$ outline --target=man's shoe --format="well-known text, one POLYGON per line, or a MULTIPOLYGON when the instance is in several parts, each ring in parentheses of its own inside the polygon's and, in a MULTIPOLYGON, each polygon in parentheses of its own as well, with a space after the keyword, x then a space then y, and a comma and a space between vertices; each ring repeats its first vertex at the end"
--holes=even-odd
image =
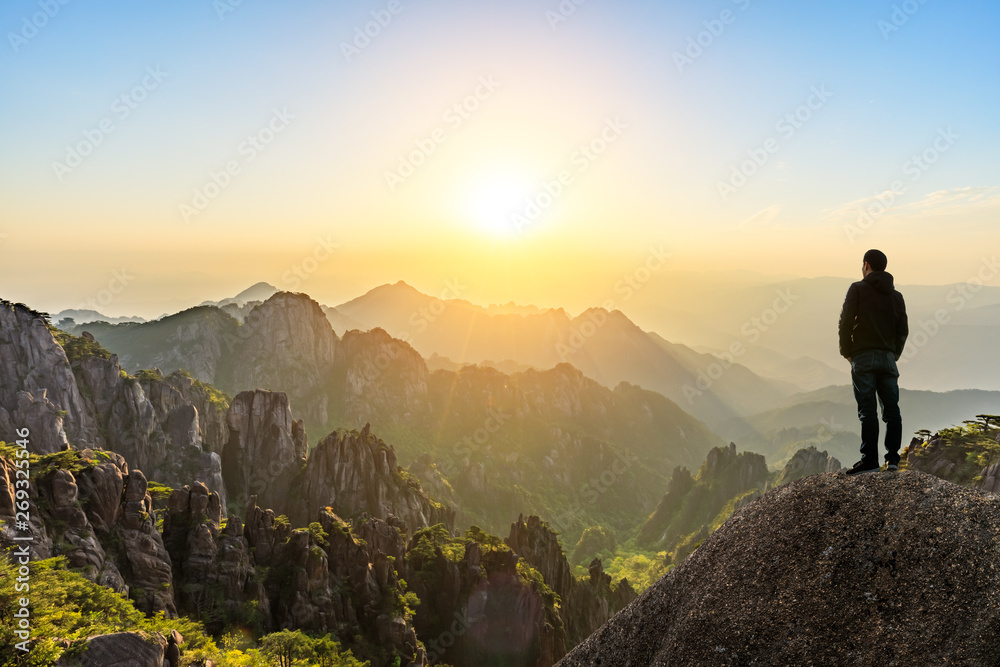
POLYGON ((887 471, 897 471, 898 469, 898 464, 888 463, 887 466, 887 471))
POLYGON ((846 471, 847 476, 857 475, 867 473, 879 472, 881 467, 876 463, 870 464, 863 461, 859 461, 851 468, 846 471))

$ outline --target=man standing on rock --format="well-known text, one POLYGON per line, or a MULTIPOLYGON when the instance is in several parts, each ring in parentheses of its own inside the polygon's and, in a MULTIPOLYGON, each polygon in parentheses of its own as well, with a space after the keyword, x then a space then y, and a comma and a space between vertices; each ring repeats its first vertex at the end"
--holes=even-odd
POLYGON ((886 424, 885 445, 887 470, 897 470, 900 459, 899 452, 902 436, 901 416, 898 405, 899 398, 897 361, 901 356, 908 333, 908 325, 903 296, 894 288, 892 275, 886 272, 887 258, 880 250, 871 249, 863 257, 863 280, 853 283, 848 290, 840 318, 839 329, 840 352, 851 364, 852 381, 861 423, 861 460, 846 472, 850 475, 879 471, 879 428, 876 398, 882 409, 882 419, 886 424))

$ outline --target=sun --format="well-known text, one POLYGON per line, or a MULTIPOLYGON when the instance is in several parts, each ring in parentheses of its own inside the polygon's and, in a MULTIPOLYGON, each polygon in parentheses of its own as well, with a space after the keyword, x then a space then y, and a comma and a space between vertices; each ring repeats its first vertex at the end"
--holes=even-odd
POLYGON ((479 231, 492 236, 509 237, 519 233, 511 217, 524 210, 526 198, 530 195, 531 184, 529 179, 510 172, 498 172, 492 174, 480 176, 471 181, 465 193, 462 210, 463 217, 479 231))

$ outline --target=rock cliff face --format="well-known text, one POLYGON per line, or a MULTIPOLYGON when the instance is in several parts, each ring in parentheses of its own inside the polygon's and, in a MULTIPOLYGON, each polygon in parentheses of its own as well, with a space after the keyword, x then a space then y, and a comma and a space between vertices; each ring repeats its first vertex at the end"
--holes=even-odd
POLYGON ((842 466, 839 460, 830 455, 825 451, 818 451, 814 446, 806 449, 799 449, 786 464, 778 476, 774 484, 781 485, 810 475, 842 471, 842 466))
POLYGON ((0 304, 0 440, 15 441, 15 429, 27 427, 31 433, 31 452, 48 453, 65 449, 109 449, 122 454, 131 466, 146 471, 160 483, 179 484, 199 478, 217 492, 223 493, 220 456, 211 450, 218 434, 219 404, 212 404, 203 390, 187 385, 180 376, 165 380, 156 373, 144 373, 140 379, 124 375, 116 355, 107 353, 88 333, 78 337, 51 330, 41 315, 22 307, 0 304), (202 405, 209 419, 211 441, 206 442, 197 405, 202 405), (185 390, 193 400, 184 397, 185 390))
POLYGON ((283 393, 258 390, 242 392, 234 400, 227 415, 229 438, 223 453, 223 473, 231 502, 237 506, 244 506, 252 495, 263 506, 287 514, 293 498, 289 491, 300 473, 308 451, 307 435, 301 420, 293 420, 287 396, 283 393))
MULTIPOLYGON (((131 470, 120 455, 85 450, 81 452, 70 451, 42 460, 30 487, 33 560, 62 555, 88 579, 129 595, 139 609, 150 613, 162 611, 175 616, 170 561, 156 526, 145 478, 140 470, 131 470)), ((5 522, 0 531, 0 545, 7 547, 14 545, 12 528, 15 524, 12 508, 4 499, 14 497, 14 464, 0 456, 0 519, 5 522)))
POLYGON ((666 548, 668 552, 674 551, 685 537, 703 527, 708 529, 729 502, 748 502, 752 497, 743 497, 763 489, 770 479, 764 456, 747 452, 737 453, 735 445, 731 443, 729 447, 715 448, 710 451, 696 478, 692 477, 686 468, 675 469, 665 495, 654 513, 641 528, 638 543, 658 548, 666 548))
POLYGON ((417 528, 443 523, 451 530, 454 526, 455 513, 454 508, 437 503, 426 496, 415 478, 399 470, 394 449, 370 433, 370 428, 367 423, 360 432, 339 430, 329 435, 311 452, 300 486, 304 503, 292 517, 301 525, 317 515, 322 508, 329 507, 335 512, 346 517, 353 517, 364 513, 379 518, 395 515, 407 525, 417 528))
POLYGON ((37 313, 23 306, 0 301, 0 440, 13 441, 16 428, 30 428, 34 451, 48 453, 68 449, 68 441, 92 444, 97 437, 98 427, 83 400, 65 352, 54 338, 44 319, 37 313))
POLYGON ((221 471, 221 459, 218 454, 207 449, 203 440, 198 409, 176 389, 154 373, 142 374, 142 380, 128 377, 123 372, 115 354, 105 358, 89 354, 73 362, 73 368, 86 397, 86 401, 101 428, 101 435, 97 440, 98 446, 121 453, 132 466, 148 471, 155 480, 168 485, 179 485, 193 478, 202 480, 217 492, 224 494, 221 471))
POLYGON ((297 409, 310 423, 324 424, 328 421, 327 409, 329 404, 328 379, 339 362, 342 354, 340 341, 331 328, 321 307, 306 295, 279 292, 249 312, 238 331, 239 342, 233 347, 228 363, 228 372, 217 379, 219 385, 235 391, 262 388, 285 392, 296 403, 297 409))
POLYGON ((316 517, 326 536, 312 530, 292 530, 288 524, 277 522, 273 510, 263 510, 251 502, 245 507, 246 525, 235 514, 220 528, 219 499, 200 484, 174 491, 164 523, 164 538, 173 563, 180 609, 204 620, 209 631, 220 632, 231 623, 265 632, 290 627, 312 633, 343 633, 357 651, 385 659, 394 652, 402 658, 401 665, 426 665, 412 625, 397 604, 403 590, 392 564, 396 558, 401 564, 405 555, 405 526, 393 517, 388 522, 373 518, 360 525, 356 536, 350 525, 326 509, 316 517), (354 634, 364 639, 356 644, 354 634))
POLYGON ((477 542, 467 542, 463 556, 457 563, 447 557, 440 548, 425 549, 413 538, 406 562, 408 582, 421 601, 417 616, 417 632, 424 640, 430 662, 466 667, 490 664, 524 665, 530 667, 549 667, 566 652, 567 644, 565 629, 556 609, 554 596, 523 580, 518 574, 518 557, 506 548, 485 547, 477 542))
POLYGON ((357 427, 369 422, 397 421, 412 424, 422 422, 431 411, 428 392, 429 373, 424 361, 416 351, 405 342, 393 338, 382 329, 373 329, 367 332, 353 331, 346 332, 343 339, 344 361, 337 377, 343 376, 339 408, 343 413, 348 424, 357 427))
POLYGON ((871 474, 855 480, 842 474, 815 475, 772 490, 756 502, 740 510, 690 556, 572 652, 559 665, 664 665, 827 664, 832 665, 993 664, 1000 649, 1000 572, 993 565, 1000 545, 1000 528, 993 519, 1000 510, 999 498, 918 472, 904 471, 871 474))
POLYGON ((529 516, 526 522, 522 516, 512 526, 506 543, 515 553, 539 571, 546 583, 563 600, 559 613, 565 625, 569 646, 574 646, 591 634, 612 616, 617 613, 636 598, 636 594, 625 578, 613 586, 610 576, 605 574, 600 559, 595 559, 590 563, 590 579, 581 582, 574 579, 572 571, 555 534, 536 516, 529 516))

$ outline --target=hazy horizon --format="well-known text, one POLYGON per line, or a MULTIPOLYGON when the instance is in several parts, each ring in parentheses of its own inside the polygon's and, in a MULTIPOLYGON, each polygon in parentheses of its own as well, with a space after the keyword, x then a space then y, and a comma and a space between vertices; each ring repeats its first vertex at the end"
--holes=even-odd
MULTIPOLYGON (((590 300, 566 297, 556 288, 547 291, 547 300, 490 298, 490 291, 477 286, 471 286, 454 277, 432 285, 417 284, 404 277, 390 277, 364 285, 352 280, 351 285, 358 284, 356 292, 344 286, 331 288, 305 274, 305 279, 292 274, 293 280, 282 280, 281 276, 258 279, 251 282, 219 281, 214 285, 202 284, 192 288, 190 297, 172 295, 158 300, 136 300, 132 280, 119 293, 105 287, 86 300, 74 303, 57 296, 22 297, 19 290, 6 291, 1 297, 53 315, 66 310, 95 310, 109 317, 138 317, 149 320, 172 314, 210 302, 219 302, 233 297, 258 284, 268 284, 280 291, 305 293, 322 305, 335 307, 364 295, 375 289, 402 282, 423 294, 446 301, 456 299, 484 308, 512 305, 523 308, 562 309, 574 317, 591 308, 599 308, 609 299, 620 301, 621 293, 614 290, 616 286, 623 290, 628 289, 622 275, 608 276, 606 283, 595 280, 606 288, 590 300), (133 292, 132 298, 126 298, 125 292, 133 292), (110 301, 100 298, 104 296, 111 295, 110 301)), ((799 276, 788 274, 770 274, 748 270, 686 270, 665 268, 650 272, 650 278, 643 282, 633 278, 636 294, 643 291, 656 292, 658 287, 674 278, 672 286, 684 286, 683 280, 694 277, 714 278, 713 285, 719 286, 728 281, 734 289, 749 285, 768 285, 800 280, 843 280, 845 294, 850 283, 861 279, 860 272, 850 275, 829 275, 799 276)), ((903 290, 907 287, 945 287, 968 282, 964 280, 942 283, 900 282, 897 276, 895 284, 903 290)), ((114 290, 118 288, 116 276, 135 280, 132 272, 115 271, 109 274, 114 290)), ((893 274, 891 265, 886 271, 893 274)))
POLYGON ((239 291, 262 279, 331 304, 400 278, 433 295, 455 280, 469 286, 463 297, 481 303, 519 302, 580 311, 646 260, 650 248, 663 248, 674 271, 719 268, 808 277, 855 277, 865 249, 882 248, 900 284, 950 284, 966 280, 1000 243, 1000 184, 996 179, 998 51, 995 40, 1000 8, 976 3, 915 3, 913 11, 896 15, 893 3, 853 2, 824 6, 737 0, 666 7, 656 3, 464 3, 430 0, 424 3, 283 7, 247 3, 59 5, 52 16, 38 14, 38 3, 7 3, 0 10, 7 46, 0 50, 0 81, 8 102, 0 108, 5 154, 0 166, 0 283, 6 296, 48 310, 76 307, 106 290, 119 270, 135 277, 103 310, 150 317, 239 291))

